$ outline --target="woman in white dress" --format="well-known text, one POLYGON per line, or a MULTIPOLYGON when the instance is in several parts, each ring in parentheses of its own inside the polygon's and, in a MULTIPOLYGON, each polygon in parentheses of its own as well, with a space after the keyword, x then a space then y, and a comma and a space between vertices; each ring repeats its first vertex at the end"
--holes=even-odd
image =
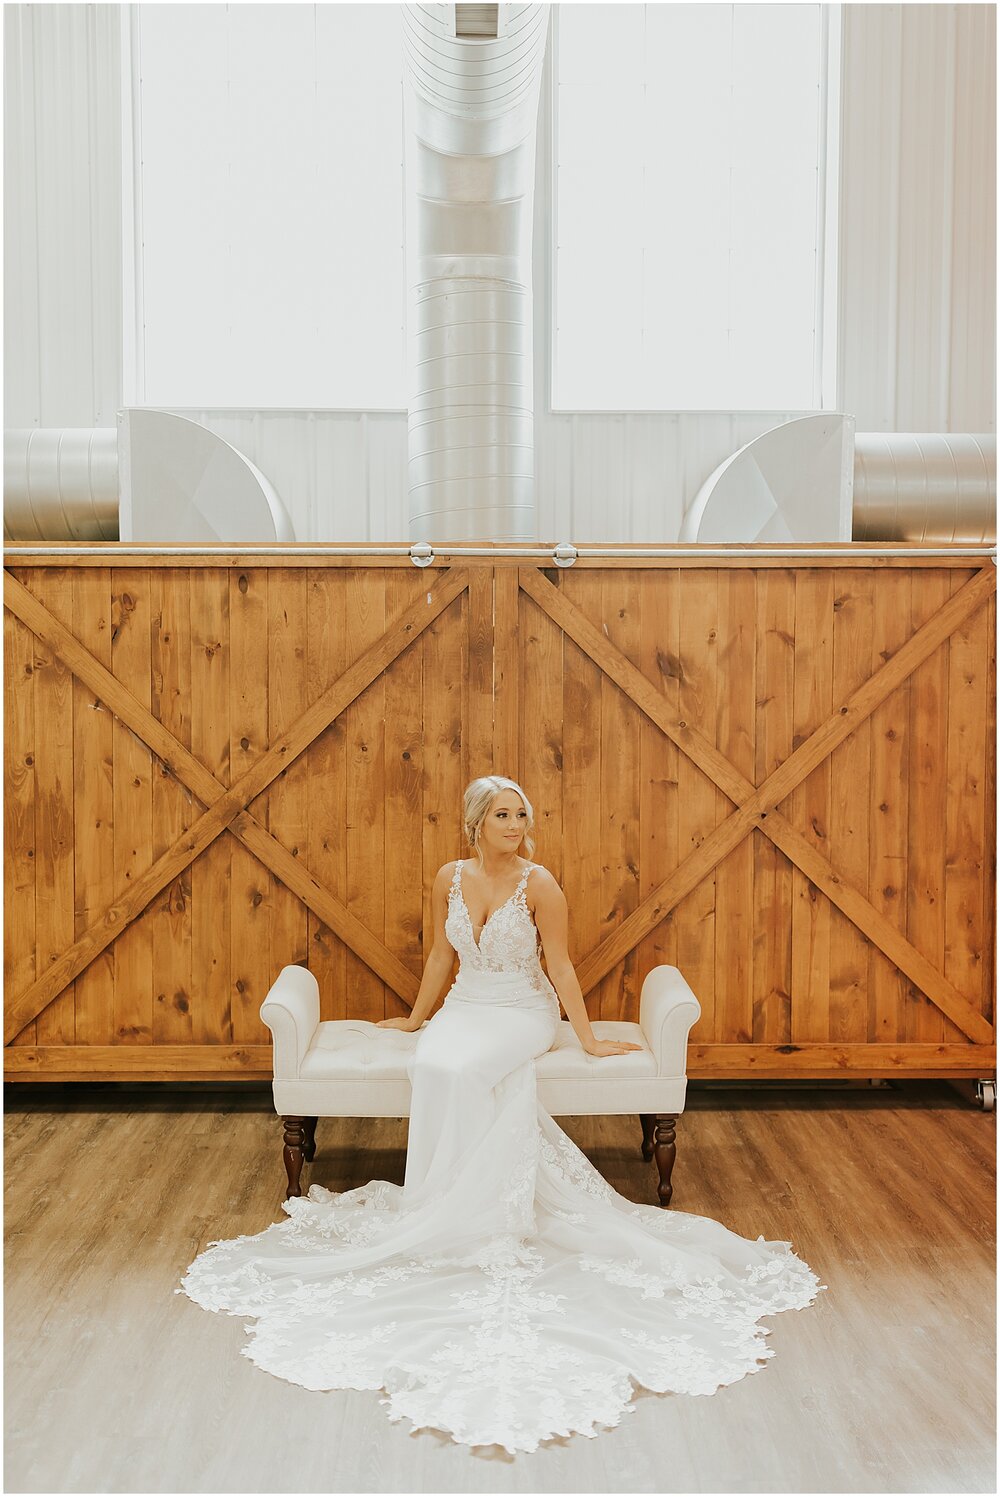
POLYGON ((520 786, 502 776, 473 780, 464 799, 465 832, 476 857, 442 865, 432 889, 434 939, 411 1016, 363 1026, 404 1052, 412 1091, 404 1184, 379 1180, 340 1194, 318 1185, 282 1203, 287 1218, 255 1234, 213 1243, 189 1266, 179 1289, 204 1308, 257 1318, 242 1353, 266 1371, 310 1389, 380 1389, 390 1418, 445 1432, 459 1443, 533 1451, 541 1440, 617 1425, 637 1384, 653 1391, 710 1394, 758 1369, 770 1355, 760 1317, 810 1304, 824 1286, 785 1241, 746 1240, 712 1219, 635 1204, 612 1189, 538 1102, 534 1061, 553 1044, 563 1006, 584 1050, 598 1059, 641 1047, 595 1037, 568 952, 566 898, 550 872, 531 862, 533 809, 520 786), (450 973, 454 952, 460 969, 438 1012, 425 1023, 450 973), (539 935, 549 975, 539 965, 539 935))

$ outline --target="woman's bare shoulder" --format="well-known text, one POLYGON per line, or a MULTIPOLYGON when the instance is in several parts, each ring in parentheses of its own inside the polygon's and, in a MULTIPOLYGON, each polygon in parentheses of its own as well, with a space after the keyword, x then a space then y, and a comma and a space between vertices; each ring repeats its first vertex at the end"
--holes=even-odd
POLYGON ((528 886, 536 898, 540 894, 550 894, 556 891, 561 892, 561 887, 558 881, 549 869, 538 863, 532 863, 528 886))

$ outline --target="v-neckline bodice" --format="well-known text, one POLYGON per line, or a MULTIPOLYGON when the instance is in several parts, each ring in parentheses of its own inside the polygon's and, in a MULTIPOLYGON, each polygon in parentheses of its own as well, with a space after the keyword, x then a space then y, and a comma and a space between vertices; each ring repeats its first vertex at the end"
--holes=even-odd
POLYGON ((468 920, 471 940, 478 954, 482 955, 480 942, 489 924, 497 915, 517 898, 526 882, 526 878, 534 865, 530 863, 523 869, 517 886, 513 893, 499 906, 488 915, 481 929, 479 939, 476 938, 471 913, 465 898, 463 884, 464 860, 459 860, 457 864, 456 885, 457 891, 468 920))

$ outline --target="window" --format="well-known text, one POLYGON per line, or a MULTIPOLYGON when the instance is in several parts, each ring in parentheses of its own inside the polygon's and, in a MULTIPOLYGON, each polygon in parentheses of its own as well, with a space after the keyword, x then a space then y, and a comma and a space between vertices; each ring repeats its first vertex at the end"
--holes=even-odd
POLYGON ((685 4, 555 6, 555 278, 552 402, 555 409, 630 410, 738 409, 787 411, 819 408, 831 372, 824 365, 823 332, 832 275, 826 148, 828 13, 834 6, 685 4))
POLYGON ((142 4, 131 8, 137 17, 131 86, 135 100, 135 260, 137 403, 165 406, 395 408, 406 406, 401 101, 402 62, 399 8, 391 4, 300 5, 142 4))

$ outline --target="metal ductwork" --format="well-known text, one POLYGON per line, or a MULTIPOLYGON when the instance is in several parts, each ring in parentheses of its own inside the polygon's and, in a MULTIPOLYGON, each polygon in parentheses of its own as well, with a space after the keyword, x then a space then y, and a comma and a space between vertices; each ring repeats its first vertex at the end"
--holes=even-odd
POLYGON ((86 428, 11 429, 4 434, 4 535, 6 541, 118 541, 119 533, 118 430, 111 428, 86 428))
POLYGON ((855 434, 853 506, 853 539, 860 541, 897 541, 909 543, 986 542, 996 540, 996 471, 997 443, 995 434, 885 432, 855 434))
POLYGON ((118 428, 57 428, 8 430, 4 440, 4 532, 7 542, 94 542, 295 541, 294 529, 284 504, 268 478, 237 448, 195 421, 164 411, 125 408, 118 415, 118 428))
POLYGON ((408 379, 408 487, 411 541, 523 542, 535 539, 532 338, 532 229, 537 109, 548 22, 548 5, 410 5, 403 5, 408 379))
POLYGON ((709 544, 871 542, 979 544, 996 539, 996 436, 958 433, 855 433, 853 416, 830 412, 789 420, 753 438, 718 465, 700 487, 685 512, 679 539, 709 544))

